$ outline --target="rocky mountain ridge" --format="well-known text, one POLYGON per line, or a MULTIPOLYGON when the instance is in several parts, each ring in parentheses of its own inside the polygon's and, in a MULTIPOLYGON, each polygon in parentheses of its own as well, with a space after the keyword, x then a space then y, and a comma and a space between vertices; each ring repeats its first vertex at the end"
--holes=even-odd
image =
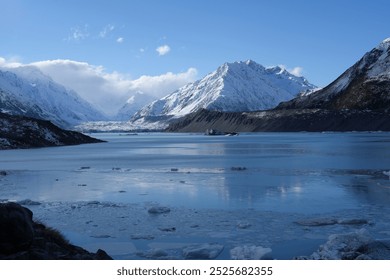
POLYGON ((311 94, 300 96, 292 100, 281 104, 275 109, 312 109, 317 108, 333 110, 341 110, 345 109, 358 110, 388 110, 390 107, 390 38, 388 38, 370 51, 365 54, 361 59, 348 69, 333 82, 326 87, 311 94))

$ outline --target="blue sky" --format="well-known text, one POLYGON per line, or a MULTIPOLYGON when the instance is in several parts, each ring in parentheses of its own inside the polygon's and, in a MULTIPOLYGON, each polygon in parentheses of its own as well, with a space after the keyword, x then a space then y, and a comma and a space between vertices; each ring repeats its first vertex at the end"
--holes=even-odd
POLYGON ((390 35, 390 2, 386 0, 375 0, 365 1, 357 0, 297 1, 233 0, 163 0, 112 0, 108 1, 96 0, 0 0, 1 11, 0 24, 1 43, 0 48, 0 57, 8 62, 16 61, 25 64, 41 61, 60 59, 82 62, 95 66, 107 74, 116 73, 135 80, 143 75, 158 76, 170 72, 174 74, 187 72, 191 69, 196 69, 196 75, 192 73, 191 79, 200 78, 212 71, 225 62, 252 59, 265 66, 283 65, 287 68, 303 75, 311 82, 319 86, 325 86, 355 62, 366 52, 370 50, 390 35))

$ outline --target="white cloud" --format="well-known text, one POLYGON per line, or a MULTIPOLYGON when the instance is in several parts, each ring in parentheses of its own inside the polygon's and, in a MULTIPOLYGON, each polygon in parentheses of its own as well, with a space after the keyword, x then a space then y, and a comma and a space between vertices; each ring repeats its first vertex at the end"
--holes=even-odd
POLYGON ((116 43, 123 43, 124 42, 124 38, 123 37, 119 37, 116 41, 118 42, 116 43))
POLYGON ((22 59, 18 56, 12 56, 14 57, 6 58, 0 57, 0 67, 6 67, 11 68, 18 67, 24 65, 20 62, 21 60, 22 59))
POLYGON ((144 75, 135 80, 131 81, 130 91, 135 92, 140 91, 159 98, 163 97, 170 93, 187 84, 194 81, 197 77, 197 70, 194 68, 189 68, 186 72, 178 73, 177 74, 170 72, 157 76, 150 76, 144 75))
POLYGON ((303 73, 303 68, 299 66, 295 67, 291 69, 288 70, 290 73, 298 77, 301 77, 303 73))
POLYGON ((303 75, 303 68, 299 66, 297 66, 293 68, 289 68, 285 65, 281 64, 278 66, 281 67, 281 68, 286 70, 290 73, 298 77, 302 77, 303 75))
POLYGON ((160 98, 197 79, 197 70, 194 68, 190 68, 186 71, 178 73, 169 72, 155 76, 144 75, 136 79, 132 79, 130 75, 117 72, 107 72, 103 66, 96 66, 88 63, 69 60, 63 60, 59 59, 55 60, 40 61, 28 64, 21 63, 18 57, 7 59, 0 56, 0 67, 5 68, 12 68, 26 66, 33 66, 37 67, 45 74, 49 76, 55 81, 70 89, 74 90, 82 97, 110 116, 116 115, 118 111, 126 102, 129 98, 138 92, 142 92, 146 95, 154 96, 156 99, 160 98))
POLYGON ((85 39, 90 35, 88 31, 88 25, 84 25, 84 27, 77 27, 71 28, 71 33, 68 37, 68 41, 79 41, 85 39))
POLYGON ((172 92, 182 86, 193 81, 197 78, 197 70, 194 68, 189 68, 186 72, 176 73, 170 72, 156 76, 149 76, 145 75, 133 80, 129 75, 116 72, 107 72, 103 66, 99 66, 91 65, 85 62, 81 62, 69 60, 50 60, 48 61, 41 61, 29 64, 38 67, 41 71, 50 76, 56 81, 64 85, 69 88, 73 89, 85 99, 93 104, 110 116, 114 116, 130 97, 137 92, 140 92, 160 98, 172 92))
POLYGON ((109 24, 105 26, 99 34, 100 39, 101 38, 104 38, 111 32, 115 29, 115 26, 111 24, 109 24))
POLYGON ((171 49, 170 48, 168 45, 161 45, 163 46, 158 46, 160 47, 156 48, 156 50, 160 56, 163 56, 170 52, 171 49))

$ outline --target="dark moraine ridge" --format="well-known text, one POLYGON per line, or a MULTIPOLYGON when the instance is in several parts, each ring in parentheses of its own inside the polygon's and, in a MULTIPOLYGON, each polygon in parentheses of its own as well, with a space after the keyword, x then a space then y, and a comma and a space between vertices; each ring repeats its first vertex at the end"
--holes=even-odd
POLYGON ((217 112, 213 111, 203 110, 198 111, 170 124, 166 131, 171 132, 205 132, 206 129, 214 129, 219 131, 230 132, 293 132, 306 131, 310 132, 327 131, 390 131, 390 114, 386 111, 337 110, 305 109, 296 110, 291 109, 287 110, 276 110, 256 112, 236 113, 217 112))

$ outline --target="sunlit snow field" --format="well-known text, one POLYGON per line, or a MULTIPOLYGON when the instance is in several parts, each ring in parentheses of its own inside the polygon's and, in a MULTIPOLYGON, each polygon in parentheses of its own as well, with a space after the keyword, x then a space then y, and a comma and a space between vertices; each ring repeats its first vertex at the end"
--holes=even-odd
POLYGON ((198 247, 218 259, 252 258, 262 247, 266 258, 287 259, 302 255, 309 255, 333 233, 345 233, 364 228, 375 238, 390 238, 390 148, 390 133, 253 133, 230 137, 195 134, 168 134, 156 133, 135 135, 124 134, 95 134, 91 136, 109 141, 105 143, 52 148, 0 151, 0 169, 7 172, 7 176, 0 176, 0 199, 22 202, 33 211, 35 218, 63 232, 70 241, 92 251, 101 248, 117 259, 172 258, 186 258, 188 250, 198 247), (348 219, 366 219, 368 224, 337 224, 313 227, 300 225, 296 221, 319 218, 348 219), (165 209, 164 213, 154 214, 147 211, 153 207, 165 209))

